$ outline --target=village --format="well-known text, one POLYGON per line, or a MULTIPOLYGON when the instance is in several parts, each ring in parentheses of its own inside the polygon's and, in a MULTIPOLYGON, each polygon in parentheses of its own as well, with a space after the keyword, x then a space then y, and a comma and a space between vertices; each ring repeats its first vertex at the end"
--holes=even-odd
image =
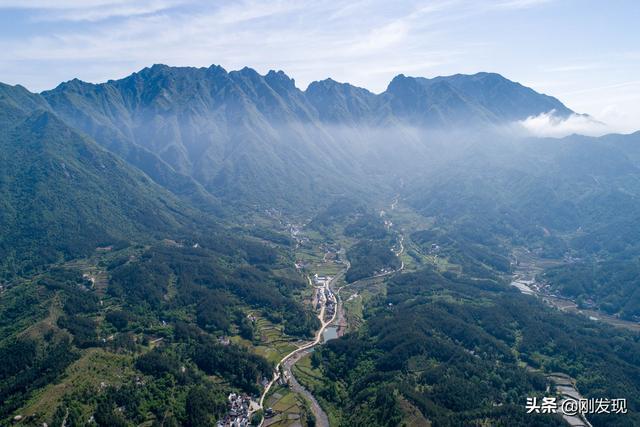
MULTIPOLYGON (((251 425, 252 415, 258 407, 257 403, 252 397, 245 394, 230 393, 228 397, 228 404, 229 410, 225 416, 217 422, 216 427, 247 427, 251 425)), ((319 313, 324 313, 323 318, 323 322, 330 322, 334 317, 337 305, 337 297, 330 288, 333 278, 332 276, 322 276, 315 274, 310 280, 314 287, 313 305, 319 313)), ((278 385, 286 387, 290 387, 291 375, 289 370, 279 367, 279 374, 277 380, 278 385)), ((264 409, 264 415, 265 419, 271 418, 278 414, 270 407, 264 409)), ((224 345, 229 345, 229 338, 224 336, 218 338, 219 342, 224 345)), ((265 378, 263 381, 263 386, 267 385, 269 381, 265 378)))
POLYGON ((325 306, 324 315, 324 320, 327 321, 333 318, 336 309, 337 299, 330 287, 330 284, 334 277, 329 276, 321 276, 314 274, 313 283, 315 287, 314 298, 314 306, 316 310, 320 311, 323 305, 325 306))
POLYGON ((216 427, 247 427, 251 425, 250 414, 250 410, 255 403, 250 396, 244 394, 230 393, 228 397, 229 411, 222 419, 217 422, 216 427))

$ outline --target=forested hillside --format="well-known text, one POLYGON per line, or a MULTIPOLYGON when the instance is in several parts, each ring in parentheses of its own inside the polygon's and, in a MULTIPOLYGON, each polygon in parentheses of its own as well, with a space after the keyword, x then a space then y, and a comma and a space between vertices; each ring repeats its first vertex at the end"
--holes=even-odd
POLYGON ((98 247, 127 245, 134 240, 141 241, 188 232, 197 224, 205 226, 200 213, 194 209, 179 203, 176 197, 152 182, 149 178, 68 127, 52 113, 39 110, 27 116, 17 116, 15 121, 4 123, 0 137, 0 202, 2 206, 0 217, 0 246, 3 276, 7 277, 30 272, 43 265, 90 254, 98 247))
MULTIPOLYGON (((546 395, 547 382, 541 372, 564 372, 576 377, 579 390, 587 397, 627 395, 630 407, 637 408, 640 390, 637 335, 594 324, 586 318, 563 315, 495 281, 473 279, 468 276, 441 275, 430 269, 400 275, 388 281, 386 298, 373 301, 367 309, 367 328, 329 343, 312 358, 325 375, 325 380, 314 392, 341 409, 345 425, 362 424, 396 426, 402 418, 399 399, 408 399, 436 426, 489 424, 494 425, 565 425, 558 417, 525 415, 523 404, 529 396, 546 395), (611 349, 620 347, 626 349, 619 352, 611 349)), ((638 422, 636 414, 589 416, 594 425, 625 426, 638 422)))
MULTIPOLYGON (((575 113, 555 99, 489 72, 427 79, 399 75, 379 94, 328 79, 302 90, 282 71, 262 75, 249 68, 228 72, 221 67, 195 68, 156 65, 121 79, 93 85, 75 79, 37 95, 19 86, 0 85, 0 357, 0 424, 132 426, 212 425, 229 413, 229 392, 250 396, 255 406, 277 394, 287 402, 294 393, 275 380, 288 377, 298 359, 311 358, 309 390, 339 425, 395 426, 407 421, 408 407, 435 426, 474 425, 561 425, 560 416, 529 416, 523 409, 527 397, 554 394, 550 372, 572 376, 584 397, 627 398, 630 414, 589 417, 594 426, 634 425, 640 422, 638 334, 556 310, 508 285, 515 274, 522 274, 521 253, 538 262, 532 277, 567 304, 575 300, 578 309, 598 309, 633 329, 640 317, 638 222, 640 218, 640 134, 552 139, 523 137, 517 124, 542 112, 563 120, 575 113), (330 328, 338 339, 323 337, 330 328)), ((302 409, 295 420, 313 421, 307 401, 295 400, 302 409)), ((251 412, 256 425, 269 406, 263 404, 251 412)))

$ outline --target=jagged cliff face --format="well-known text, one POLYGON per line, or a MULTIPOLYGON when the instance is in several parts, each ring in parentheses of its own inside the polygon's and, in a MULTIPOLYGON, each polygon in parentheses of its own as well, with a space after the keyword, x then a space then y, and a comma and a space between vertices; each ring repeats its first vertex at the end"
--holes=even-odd
POLYGON ((396 76, 385 92, 378 94, 329 79, 311 84, 306 91, 299 90, 293 81, 281 71, 261 75, 250 68, 229 72, 218 66, 206 68, 177 68, 155 65, 123 79, 96 85, 73 80, 41 94, 49 106, 67 122, 89 134, 106 147, 128 158, 152 176, 162 174, 149 167, 150 159, 140 160, 140 149, 159 157, 181 176, 191 177, 213 194, 229 200, 301 200, 310 193, 323 196, 356 190, 357 185, 343 183, 357 171, 367 174, 376 173, 369 165, 382 157, 391 166, 396 156, 388 147, 397 147, 398 139, 416 142, 403 128, 450 129, 460 126, 492 126, 553 110, 561 116, 572 112, 554 98, 542 95, 495 74, 460 75, 431 79, 396 76), (382 133, 398 129, 386 144, 379 145, 382 133))

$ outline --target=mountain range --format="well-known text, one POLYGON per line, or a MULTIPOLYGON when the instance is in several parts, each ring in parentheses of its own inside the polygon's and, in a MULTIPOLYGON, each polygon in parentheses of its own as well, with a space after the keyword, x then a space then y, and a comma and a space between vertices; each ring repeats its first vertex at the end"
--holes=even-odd
MULTIPOLYGON (((637 425, 640 390, 637 334, 544 306, 542 299, 522 295, 508 282, 520 268, 520 253, 539 263, 548 290, 603 312, 618 322, 640 320, 640 231, 640 133, 599 137, 534 138, 513 134, 511 123, 544 113, 561 118, 576 114, 559 101, 492 73, 426 78, 398 75, 381 94, 329 79, 313 83, 303 92, 281 71, 261 75, 250 68, 228 72, 220 67, 182 68, 155 65, 125 78, 95 85, 74 79, 37 95, 20 86, 0 85, 0 359, 0 415, 3 425, 133 425, 211 425, 229 414, 229 392, 259 394, 276 365, 302 341, 322 333, 306 279, 324 271, 353 283, 343 306, 349 333, 316 348, 305 370, 313 379, 303 384, 332 416, 332 425, 400 425, 409 418, 434 425, 531 425, 523 400, 552 390, 545 374, 564 372, 584 397, 616 396, 629 399, 629 415, 591 419, 595 425, 637 425)), ((539 415, 537 425, 563 425, 559 416, 539 415)), ((284 386, 266 397, 265 407, 273 396, 292 392, 284 386)), ((313 419, 307 410, 296 419, 304 424, 313 419)))
MULTIPOLYGON (((615 178, 631 167, 635 172, 633 135, 600 151, 598 143, 560 143, 556 140, 537 140, 516 146, 496 128, 549 111, 561 118, 574 113, 555 98, 540 94, 492 72, 425 79, 398 75, 381 94, 330 79, 311 83, 304 92, 282 70, 261 75, 250 68, 229 72, 218 66, 196 68, 155 65, 122 79, 95 85, 75 79, 37 95, 20 86, 0 85, 0 115, 6 165, 3 186, 7 208, 1 218, 4 230, 23 230, 17 234, 4 233, 4 254, 16 253, 15 241, 25 233, 50 237, 26 240, 50 249, 62 244, 56 227, 37 217, 23 217, 20 225, 17 216, 8 214, 42 199, 46 206, 59 206, 61 211, 50 218, 77 218, 75 235, 95 236, 84 240, 87 248, 128 236, 135 230, 179 229, 183 224, 204 219, 212 224, 238 212, 278 207, 298 216, 343 196, 365 199, 400 191, 411 192, 409 200, 427 215, 453 214, 457 218, 473 216, 479 205, 506 217, 503 223, 527 235, 538 226, 564 231, 594 221, 586 206, 602 194, 637 194, 634 180, 615 178), (18 173, 32 168, 34 159, 42 159, 41 175, 18 173), (538 195, 541 205, 531 210, 533 200, 525 194, 538 195), (592 151, 597 150, 599 163, 589 166, 592 151), (26 231, 35 223, 49 232, 26 231), (591 178, 606 164, 609 169, 602 176, 591 178), (52 199, 51 188, 57 188, 59 199, 52 199), (459 194, 452 200, 445 194, 459 194), (468 204, 469 196, 478 203, 468 204)), ((47 258, 76 252, 60 248, 47 258)))
MULTIPOLYGON (((312 83, 302 92, 282 70, 261 75, 251 68, 228 72, 221 67, 196 68, 155 65, 122 79, 95 85, 74 79, 42 94, 32 94, 19 87, 3 87, 4 96, 25 111, 44 108, 54 112, 63 120, 143 171, 159 184, 203 207, 217 204, 210 195, 227 202, 238 203, 254 202, 280 206, 307 204, 333 195, 356 191, 361 183, 380 170, 370 165, 380 159, 403 165, 386 143, 375 144, 378 134, 387 129, 426 128, 432 131, 460 126, 497 126, 552 111, 560 117, 573 113, 556 99, 536 92, 497 74, 483 73, 426 79, 399 75, 391 81, 386 91, 379 94, 330 79, 312 83)), ((401 139, 416 139, 407 131, 403 131, 401 139)))

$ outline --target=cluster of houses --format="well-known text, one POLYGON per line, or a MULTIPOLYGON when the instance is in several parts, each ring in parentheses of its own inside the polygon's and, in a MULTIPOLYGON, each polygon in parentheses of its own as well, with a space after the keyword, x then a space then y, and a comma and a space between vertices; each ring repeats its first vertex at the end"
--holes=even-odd
POLYGON ((217 422, 216 427, 246 427, 250 426, 249 412, 251 403, 251 398, 246 395, 242 395, 235 393, 231 393, 228 397, 229 407, 230 407, 229 411, 222 419, 217 422))
POLYGON ((313 281, 316 286, 324 286, 328 285, 332 278, 331 276, 321 276, 316 273, 314 276, 313 281))
POLYGON ((329 319, 332 317, 335 311, 336 301, 332 291, 327 286, 324 290, 324 294, 326 303, 325 313, 325 317, 329 319))
POLYGON ((535 292, 555 298, 556 298, 560 297, 554 293, 551 287, 548 283, 540 282, 535 281, 537 280, 530 280, 532 281, 527 281, 528 286, 535 292))
POLYGON ((313 304, 315 308, 316 312, 320 310, 323 303, 323 293, 322 289, 319 288, 315 290, 314 296, 314 300, 313 304))
POLYGON ((308 242, 309 241, 308 237, 302 236, 300 235, 301 227, 300 225, 291 224, 287 224, 291 237, 295 240, 296 244, 296 248, 297 247, 308 242))
POLYGON ((335 303, 332 301, 328 301, 326 305, 325 314, 326 320, 330 320, 332 318, 335 311, 335 303))
POLYGON ((325 304, 325 315, 328 319, 332 317, 336 308, 336 298, 329 286, 329 284, 333 278, 330 276, 320 276, 315 273, 313 280, 314 284, 317 286, 314 298, 314 305, 316 310, 320 310, 323 304, 325 304))

